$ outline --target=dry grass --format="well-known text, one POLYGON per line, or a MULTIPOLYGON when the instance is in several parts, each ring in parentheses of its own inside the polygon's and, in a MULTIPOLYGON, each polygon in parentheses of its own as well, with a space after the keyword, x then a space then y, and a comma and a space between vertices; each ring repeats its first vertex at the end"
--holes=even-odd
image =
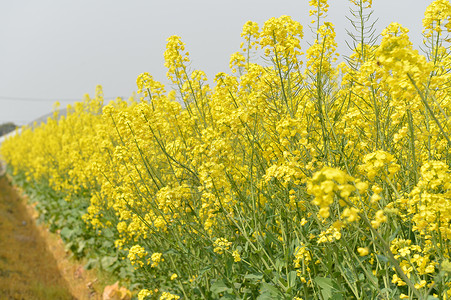
POLYGON ((100 299, 100 294, 95 290, 100 290, 94 272, 86 272, 80 264, 71 260, 65 250, 61 240, 58 236, 52 234, 44 227, 35 225, 35 212, 33 207, 25 205, 25 201, 11 185, 5 176, 0 176, 0 299, 100 299))

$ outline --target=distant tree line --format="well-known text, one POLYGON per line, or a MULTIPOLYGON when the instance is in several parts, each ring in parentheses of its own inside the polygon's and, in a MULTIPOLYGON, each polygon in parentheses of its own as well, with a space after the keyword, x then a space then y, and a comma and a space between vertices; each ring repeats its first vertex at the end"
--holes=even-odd
POLYGON ((17 124, 16 126, 13 122, 8 122, 0 125, 0 136, 2 136, 13 131, 17 128, 17 124))

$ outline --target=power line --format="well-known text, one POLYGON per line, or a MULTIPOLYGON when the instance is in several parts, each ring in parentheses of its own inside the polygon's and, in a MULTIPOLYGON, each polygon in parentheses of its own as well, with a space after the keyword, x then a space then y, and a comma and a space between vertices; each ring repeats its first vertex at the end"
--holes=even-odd
POLYGON ((29 121, 31 120, 25 121, 19 121, 10 120, 6 121, 0 121, 0 125, 2 125, 8 123, 12 123, 18 127, 20 127, 28 125, 33 122, 29 121))
POLYGON ((30 121, 28 120, 22 120, 14 119, 16 120, 8 119, 0 119, 0 123, 14 122, 15 123, 26 123, 30 121))
POLYGON ((34 98, 20 97, 16 97, 0 96, 0 100, 7 100, 24 101, 43 102, 54 102, 58 101, 60 102, 64 102, 81 101, 81 99, 80 98, 76 99, 58 99, 34 98))
MULTIPOLYGON (((57 102, 55 101, 62 102, 66 102, 83 101, 83 98, 78 98, 68 99, 70 98, 63 99, 59 99, 55 98, 51 99, 47 98, 39 98, 19 97, 0 96, 0 100, 4 100, 9 101, 13 100, 14 101, 22 101, 41 102, 57 102)), ((116 96, 114 97, 103 97, 106 99, 114 99, 118 97, 124 98, 128 98, 129 97, 120 96, 116 96)))

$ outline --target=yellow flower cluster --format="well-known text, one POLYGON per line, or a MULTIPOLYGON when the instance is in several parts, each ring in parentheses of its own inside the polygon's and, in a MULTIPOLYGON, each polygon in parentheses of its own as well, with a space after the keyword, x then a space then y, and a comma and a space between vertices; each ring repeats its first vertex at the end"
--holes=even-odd
POLYGON ((146 72, 139 75, 136 81, 138 89, 137 93, 139 94, 144 93, 145 98, 146 97, 152 97, 153 94, 160 96, 165 93, 164 85, 154 80, 152 76, 148 73, 146 72))
POLYGON ((366 247, 359 247, 357 250, 360 256, 365 256, 369 254, 369 249, 366 247))
POLYGON ((336 35, 333 23, 326 22, 319 27, 317 33, 317 37, 314 42, 312 46, 310 46, 306 53, 307 60, 307 72, 310 74, 319 74, 317 73, 328 74, 333 78, 337 73, 335 69, 332 64, 337 60, 337 55, 336 50, 337 44, 335 40, 336 35))
POLYGON ((167 39, 167 43, 166 50, 164 54, 165 61, 165 65, 168 69, 167 76, 175 83, 179 83, 187 80, 187 76, 185 68, 185 63, 189 61, 189 53, 185 52, 185 45, 178 36, 172 36, 167 39))
POLYGON ((157 267, 159 264, 160 263, 164 261, 164 258, 162 258, 162 253, 153 253, 151 256, 152 263, 151 267, 157 267))
POLYGON ((144 262, 140 260, 147 255, 147 253, 143 247, 139 245, 136 245, 131 247, 128 253, 128 257, 132 264, 133 265, 137 263, 138 264, 142 267, 144 264, 144 262))
POLYGON ((138 294, 138 300, 144 300, 146 297, 151 295, 153 293, 150 290, 146 289, 142 289, 138 294))
POLYGON ((325 13, 327 13, 329 6, 327 0, 310 0, 309 3, 309 4, 312 8, 309 12, 310 16, 314 15, 318 15, 321 16, 325 13))
POLYGON ((302 244, 300 245, 302 246, 297 247, 294 254, 294 259, 293 264, 294 262, 294 268, 297 269, 297 275, 299 276, 303 276, 304 272, 310 272, 309 264, 312 260, 312 257, 310 252, 306 246, 302 244))
POLYGON ((426 37, 431 37, 434 31, 438 33, 442 32, 442 26, 446 27, 447 31, 450 32, 451 30, 451 5, 449 1, 443 0, 438 0, 432 2, 427 8, 425 12, 425 16, 423 20, 423 26, 424 30, 423 31, 426 37))
POLYGON ((390 178, 399 171, 400 167, 398 164, 394 163, 395 159, 391 154, 381 150, 376 151, 368 154, 363 157, 363 164, 359 166, 359 170, 370 180, 373 180, 376 176, 380 176, 383 180, 387 176, 390 178))
MULTIPOLYGON (((227 240, 228 239, 222 238, 217 238, 214 242, 213 244, 214 248, 213 250, 215 253, 222 254, 229 249, 232 243, 227 240)), ((235 254, 234 257, 240 257, 235 254)))
POLYGON ((260 34, 260 46, 265 49, 265 55, 269 56, 271 53, 275 55, 275 59, 278 60, 282 58, 293 58, 301 54, 299 50, 301 49, 300 40, 303 36, 302 27, 300 23, 291 19, 291 17, 285 15, 278 18, 272 18, 265 22, 264 26, 260 34))
MULTIPOLYGON (((412 245, 412 240, 396 239, 391 242, 390 248, 396 259, 400 262, 400 266, 408 278, 417 277, 415 288, 419 289, 427 287, 426 286, 427 281, 420 278, 428 278, 423 275, 435 273, 436 263, 430 259, 433 249, 433 245, 429 244, 423 248, 417 245, 412 245)), ((394 273, 392 280, 392 282, 397 284, 399 286, 403 286, 407 284, 394 273)))
POLYGON ((168 292, 163 292, 159 299, 160 300, 175 300, 180 299, 180 296, 172 294, 168 292))
POLYGON ((234 257, 234 262, 239 262, 241 261, 241 257, 238 251, 236 250, 235 249, 232 253, 233 259, 234 257))
POLYGON ((382 210, 378 210, 375 214, 374 220, 371 221, 371 224, 373 228, 377 229, 383 223, 387 221, 387 216, 384 215, 384 211, 382 210))
MULTIPOLYGON (((317 242, 318 244, 327 243, 331 243, 335 241, 340 240, 342 236, 341 231, 340 233, 341 226, 331 226, 326 230, 319 233, 317 242)), ((334 225, 341 225, 338 223, 334 225)))
POLYGON ((257 40, 258 40, 260 36, 259 27, 258 23, 251 21, 247 21, 244 25, 242 30, 241 37, 243 37, 247 43, 246 48, 244 48, 245 46, 244 41, 241 45, 242 50, 246 52, 250 50, 254 45, 257 50, 257 40))
POLYGON ((372 4, 372 0, 350 0, 354 5, 359 6, 360 3, 358 2, 362 1, 365 5, 366 4, 365 8, 371 8, 372 4))
MULTIPOLYGON (((441 240, 451 240, 451 228, 449 224, 451 223, 451 171, 446 163, 439 161, 430 161, 421 166, 421 177, 417 184, 408 195, 407 198, 398 199, 399 207, 406 211, 406 216, 415 223, 412 230, 417 231, 429 240, 431 236, 439 235, 441 240)), ((445 251, 449 254, 449 249, 445 251)))
POLYGON ((352 185, 353 177, 336 168, 325 167, 314 174, 307 184, 307 192, 314 196, 312 203, 320 207, 319 215, 324 218, 328 218, 330 214, 329 212, 330 206, 334 201, 335 194, 339 194, 341 198, 347 200, 351 194, 355 189, 354 185, 352 185))

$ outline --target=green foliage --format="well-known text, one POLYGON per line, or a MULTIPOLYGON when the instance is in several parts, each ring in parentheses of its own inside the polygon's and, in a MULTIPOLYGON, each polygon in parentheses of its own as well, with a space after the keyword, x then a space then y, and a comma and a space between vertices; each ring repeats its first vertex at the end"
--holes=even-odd
POLYGON ((11 122, 7 122, 7 123, 0 124, 0 136, 6 135, 7 134, 13 131, 17 128, 17 127, 18 126, 11 122))

